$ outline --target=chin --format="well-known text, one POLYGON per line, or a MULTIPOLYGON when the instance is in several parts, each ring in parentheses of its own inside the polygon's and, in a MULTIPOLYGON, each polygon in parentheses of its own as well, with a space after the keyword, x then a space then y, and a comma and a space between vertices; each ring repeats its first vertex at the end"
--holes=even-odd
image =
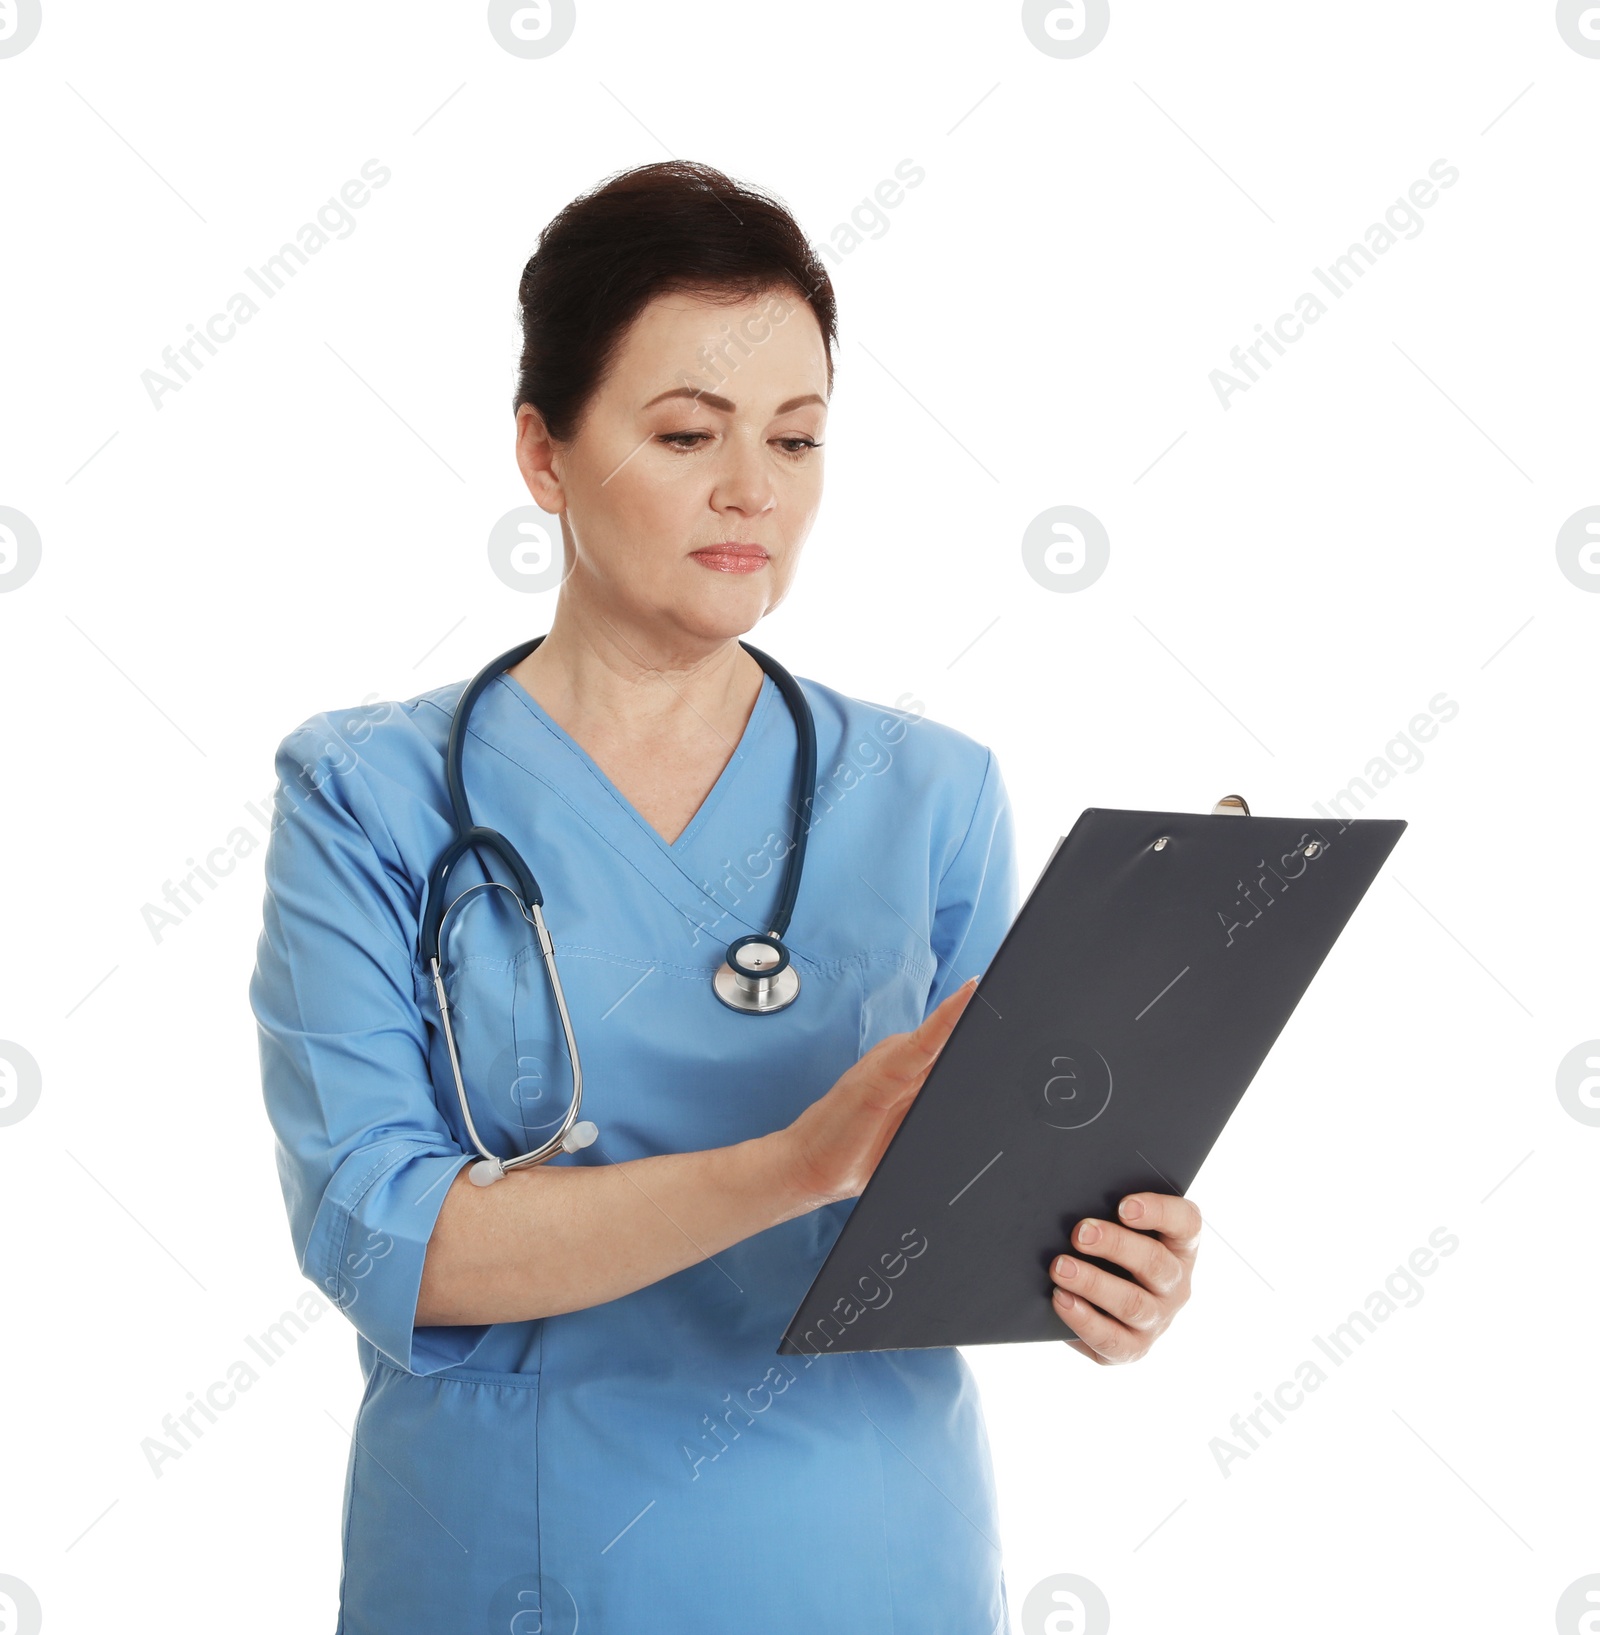
POLYGON ((677 622, 697 638, 707 642, 725 642, 745 636, 758 624, 766 611, 766 604, 753 602, 746 608, 730 607, 715 609, 702 606, 684 610, 679 615, 677 622))
MULTIPOLYGON (((705 639, 728 639, 740 636, 752 629, 775 604, 769 574, 763 573, 697 585, 693 600, 678 605, 677 616, 680 623, 705 639)), ((705 579, 704 570, 697 570, 705 579)))

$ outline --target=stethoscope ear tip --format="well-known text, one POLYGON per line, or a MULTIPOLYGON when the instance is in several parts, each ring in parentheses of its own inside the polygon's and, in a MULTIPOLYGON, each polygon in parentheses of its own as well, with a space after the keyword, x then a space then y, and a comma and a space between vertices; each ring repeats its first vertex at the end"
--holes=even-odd
POLYGON ((505 1173, 504 1165, 497 1159, 487 1158, 474 1163, 469 1170, 469 1178, 472 1184, 479 1187, 485 1187, 500 1179, 505 1173))
POLYGON ((563 1150, 569 1153, 577 1151, 588 1146, 596 1139, 599 1130, 593 1122, 585 1120, 577 1123, 567 1132, 561 1143, 563 1150))

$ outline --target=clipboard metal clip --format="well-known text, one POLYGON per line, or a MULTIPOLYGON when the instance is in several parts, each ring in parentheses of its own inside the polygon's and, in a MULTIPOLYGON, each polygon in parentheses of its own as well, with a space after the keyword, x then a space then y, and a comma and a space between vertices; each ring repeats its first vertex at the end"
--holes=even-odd
MULTIPOLYGON (((1242 795, 1230 794, 1219 799, 1209 815, 1250 815, 1249 806, 1242 795)), ((1153 842, 1151 849, 1157 852, 1166 849, 1171 837, 1163 834, 1153 842)))

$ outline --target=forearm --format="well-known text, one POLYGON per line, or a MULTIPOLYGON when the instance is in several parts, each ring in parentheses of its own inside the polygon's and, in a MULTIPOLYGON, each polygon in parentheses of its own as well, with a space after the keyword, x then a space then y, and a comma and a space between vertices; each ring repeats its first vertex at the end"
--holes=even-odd
POLYGON ((428 1245, 415 1321, 426 1326, 521 1321, 598 1305, 660 1280, 758 1232, 816 1207, 797 1184, 784 1131, 730 1146, 598 1165, 542 1166, 511 1172, 489 1187, 474 1187, 463 1169, 448 1191, 428 1245))

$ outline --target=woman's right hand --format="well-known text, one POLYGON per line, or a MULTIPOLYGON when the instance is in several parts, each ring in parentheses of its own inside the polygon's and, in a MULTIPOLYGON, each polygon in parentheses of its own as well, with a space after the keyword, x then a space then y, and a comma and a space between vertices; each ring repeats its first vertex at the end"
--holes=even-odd
POLYGON ((976 988, 978 978, 974 976, 943 1001, 916 1029, 886 1036, 840 1077, 832 1087, 777 1136, 788 1152, 790 1179, 805 1199, 807 1210, 860 1195, 976 988))

